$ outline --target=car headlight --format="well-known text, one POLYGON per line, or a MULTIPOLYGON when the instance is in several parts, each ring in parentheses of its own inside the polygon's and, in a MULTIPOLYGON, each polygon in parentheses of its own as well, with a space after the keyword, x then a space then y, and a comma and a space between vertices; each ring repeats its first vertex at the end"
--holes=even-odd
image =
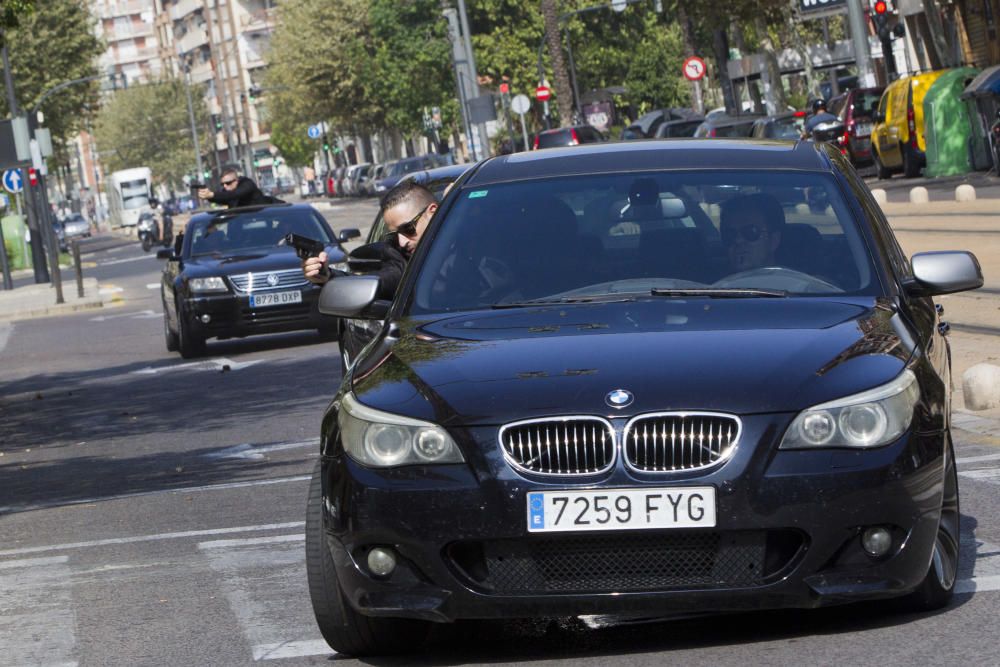
POLYGON ((880 387, 812 407, 800 413, 789 426, 780 445, 780 449, 826 448, 871 448, 888 444, 900 436, 910 425, 916 405, 920 398, 920 390, 913 372, 907 369, 892 381, 880 387))
POLYGON ((191 292, 199 293, 214 292, 227 292, 228 288, 222 278, 217 276, 202 278, 193 278, 189 280, 188 285, 191 292))
POLYGON ((338 415, 342 443, 347 454, 360 463, 374 467, 391 467, 409 465, 451 463, 462 463, 464 459, 456 444, 447 432, 438 425, 381 411, 363 405, 349 392, 343 398, 338 415))

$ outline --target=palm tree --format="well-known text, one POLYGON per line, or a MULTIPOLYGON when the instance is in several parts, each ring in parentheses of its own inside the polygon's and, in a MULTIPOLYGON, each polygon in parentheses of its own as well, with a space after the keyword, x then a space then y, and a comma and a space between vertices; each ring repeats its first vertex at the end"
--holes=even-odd
POLYGON ((558 11, 555 0, 541 0, 541 11, 544 19, 545 35, 550 55, 555 87, 555 100, 558 106, 560 127, 565 127, 572 124, 573 110, 573 101, 569 76, 562 50, 558 11))

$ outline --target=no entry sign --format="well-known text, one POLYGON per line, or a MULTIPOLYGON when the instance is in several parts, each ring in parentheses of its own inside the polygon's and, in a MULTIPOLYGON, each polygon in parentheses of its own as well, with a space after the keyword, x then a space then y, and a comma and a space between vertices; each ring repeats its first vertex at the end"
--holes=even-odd
POLYGON ((539 85, 536 89, 536 98, 540 101, 546 101, 550 99, 551 95, 551 90, 547 87, 543 85, 539 85))

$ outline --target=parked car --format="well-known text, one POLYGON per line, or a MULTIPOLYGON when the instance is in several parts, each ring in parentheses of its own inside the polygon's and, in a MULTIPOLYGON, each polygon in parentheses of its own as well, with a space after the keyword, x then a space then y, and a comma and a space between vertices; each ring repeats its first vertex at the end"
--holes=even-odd
POLYGON ((830 113, 838 116, 845 126, 845 146, 852 164, 856 166, 864 166, 872 163, 871 138, 874 116, 885 88, 863 88, 851 90, 830 100, 827 107, 830 113))
POLYGON ((577 125, 541 131, 535 137, 532 150, 544 149, 556 147, 573 146, 586 143, 606 142, 607 138, 597 129, 589 125, 577 125))
MULTIPOLYGON (((326 221, 312 206, 286 204, 214 210, 195 214, 187 224, 177 253, 172 249, 160 250, 156 256, 166 260, 161 282, 166 347, 168 351, 178 351, 186 359, 204 354, 207 339, 213 337, 220 339, 286 331, 314 329, 332 337, 338 323, 316 311, 320 288, 303 277, 300 260, 293 248, 277 244, 290 232, 325 243, 332 262, 343 261, 346 255, 326 221)), ((351 230, 344 230, 341 238, 347 240, 351 230)))
POLYGON ((433 624, 467 619, 629 614, 653 617, 774 608, 808 608, 895 597, 907 611, 943 608, 955 591, 960 539, 959 485, 950 429, 951 371, 947 336, 932 297, 982 286, 982 273, 972 253, 955 251, 904 256, 870 191, 840 152, 825 143, 718 140, 604 144, 484 160, 460 178, 430 222, 392 303, 375 301, 377 276, 345 276, 326 283, 320 308, 333 316, 368 319, 377 333, 350 367, 322 420, 319 456, 310 486, 305 532, 309 589, 320 631, 336 652, 355 656, 417 649, 433 624), (622 245, 581 233, 590 208, 609 223, 609 236, 625 222, 639 229, 622 245), (829 204, 818 213, 800 205, 811 191, 822 191, 829 204))
MULTIPOLYGON (((340 319, 338 323, 338 333, 337 338, 341 361, 341 370, 345 373, 355 357, 372 339, 379 329, 371 320, 357 319, 340 319)), ((444 197, 445 189, 463 175, 473 165, 469 164, 457 164, 409 173, 401 180, 413 180, 427 187, 440 200, 444 197)), ((382 241, 388 232, 381 211, 379 211, 370 227, 364 245, 368 245, 382 241)), ((360 266, 364 266, 364 262, 354 263, 349 262, 349 266, 356 270, 360 266)))
POLYGON ((403 158, 386 164, 381 177, 375 184, 375 192, 377 196, 383 194, 394 186, 405 176, 410 173, 442 166, 446 166, 449 162, 448 158, 442 155, 434 154, 403 158))
POLYGON ((793 111, 759 118, 753 122, 750 132, 752 138, 797 140, 801 138, 804 124, 807 115, 806 111, 793 111))
POLYGON ((62 224, 64 231, 65 239, 67 243, 78 238, 87 238, 91 236, 91 230, 90 223, 79 213, 71 213, 62 220, 62 224))
POLYGON ((890 178, 893 172, 902 171, 906 178, 916 178, 926 163, 926 146, 923 107, 924 96, 936 80, 948 70, 936 70, 931 72, 902 77, 888 85, 881 96, 878 109, 874 116, 875 123, 871 137, 873 157, 879 179, 890 178))
POLYGON ((697 129, 705 119, 701 116, 694 116, 688 119, 665 121, 658 126, 652 138, 686 138, 693 137, 697 129))
MULTIPOLYGON (((683 108, 667 108, 652 111, 639 117, 635 122, 623 129, 621 137, 624 140, 630 140, 657 137, 659 128, 666 123, 678 122, 683 123, 696 120, 699 122, 705 118, 691 109, 683 108)), ((674 136, 692 136, 691 134, 673 133, 666 131, 659 138, 674 136)))
POLYGON ((696 129, 693 136, 697 138, 742 138, 749 137, 753 125, 756 120, 764 117, 756 114, 750 114, 735 116, 730 116, 723 114, 709 115, 696 129))
POLYGON ((67 252, 69 248, 66 238, 65 231, 63 225, 60 221, 53 219, 52 222, 53 231, 56 237, 60 251, 63 252, 67 252))
POLYGON ((374 164, 369 168, 367 176, 358 184, 361 191, 361 196, 370 197, 375 195, 375 185, 382 175, 385 163, 374 164))
POLYGON ((358 163, 360 164, 349 166, 345 174, 345 192, 347 196, 352 196, 356 197, 361 195, 359 188, 361 179, 366 175, 371 165, 370 163, 358 163))

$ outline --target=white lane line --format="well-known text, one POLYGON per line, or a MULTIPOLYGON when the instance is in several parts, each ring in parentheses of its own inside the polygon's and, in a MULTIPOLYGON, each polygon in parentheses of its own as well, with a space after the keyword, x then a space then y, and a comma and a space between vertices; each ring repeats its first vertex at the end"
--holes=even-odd
POLYGON ((995 576, 977 577, 956 582, 955 589, 955 593, 973 593, 1000 590, 1000 575, 993 575, 995 576))
POLYGON ((10 569, 22 567, 35 567, 54 564, 58 564, 67 563, 69 556, 56 556, 50 557, 33 558, 5 561, 0 562, 0 569, 10 569))
POLYGON ((155 375, 160 373, 186 369, 191 369, 217 371, 222 371, 227 370, 232 371, 241 370, 262 362, 262 360, 254 360, 243 362, 237 362, 224 358, 215 358, 205 360, 171 365, 159 367, 147 367, 139 370, 133 371, 129 374, 155 375))
POLYGON ((2 352, 6 346, 9 340, 10 336, 13 331, 13 325, 9 324, 0 324, 0 352, 2 352))
POLYGON ((0 573, 0 610, 3 610, 0 637, 0 655, 5 665, 38 665, 42 667, 76 665, 73 656, 76 645, 75 635, 76 621, 72 597, 72 587, 65 584, 73 577, 70 566, 64 561, 50 563, 44 566, 0 573))
MULTIPOLYGON (((305 481, 311 479, 310 475, 288 477, 200 486, 190 487, 182 487, 152 491, 139 491, 132 493, 109 496, 69 500, 57 500, 45 503, 0 506, 0 515, 7 513, 29 511, 84 504, 90 504, 130 498, 171 494, 181 494, 256 486, 305 481)), ((5 552, 0 551, 0 556, 5 552)))
POLYGON ((92 548, 110 545, 127 544, 219 535, 270 530, 285 530, 305 527, 303 521, 290 522, 189 531, 184 531, 98 540, 4 550, 0 552, 0 557, 68 550, 92 548))
POLYGON ((317 446, 320 441, 317 437, 309 440, 294 442, 279 443, 257 446, 247 443, 237 445, 214 452, 203 454, 203 458, 214 459, 232 458, 239 459, 260 460, 266 458, 265 454, 269 452, 298 448, 317 446))
POLYGON ((117 259, 96 263, 100 267, 145 260, 150 260, 151 258, 155 258, 155 255, 145 255, 141 256, 117 259))
POLYGON ((146 284, 146 288, 150 290, 155 290, 160 288, 162 284, 158 283, 148 283, 150 284, 146 284))
POLYGON ((968 478, 983 481, 987 481, 1000 480, 1000 468, 989 468, 985 469, 980 469, 963 471, 959 471, 959 475, 968 478))
POLYGON ((306 536, 303 532, 299 534, 283 535, 268 537, 236 539, 207 541, 198 543, 198 549, 202 550, 220 548, 227 548, 265 544, 270 544, 287 542, 304 541, 306 536))
POLYGON ((969 457, 957 458, 954 461, 958 464, 972 463, 985 461, 1000 460, 1000 453, 996 454, 993 454, 969 457))
POLYGON ((146 319, 156 318, 160 317, 160 313, 157 313, 151 310, 145 310, 141 311, 137 311, 112 315, 104 315, 91 318, 89 321, 96 322, 102 322, 110 320, 123 318, 146 319))
POLYGON ((253 647, 253 661, 285 659, 308 656, 325 655, 332 655, 336 653, 322 640, 312 640, 310 641, 293 641, 271 644, 261 644, 253 647))

